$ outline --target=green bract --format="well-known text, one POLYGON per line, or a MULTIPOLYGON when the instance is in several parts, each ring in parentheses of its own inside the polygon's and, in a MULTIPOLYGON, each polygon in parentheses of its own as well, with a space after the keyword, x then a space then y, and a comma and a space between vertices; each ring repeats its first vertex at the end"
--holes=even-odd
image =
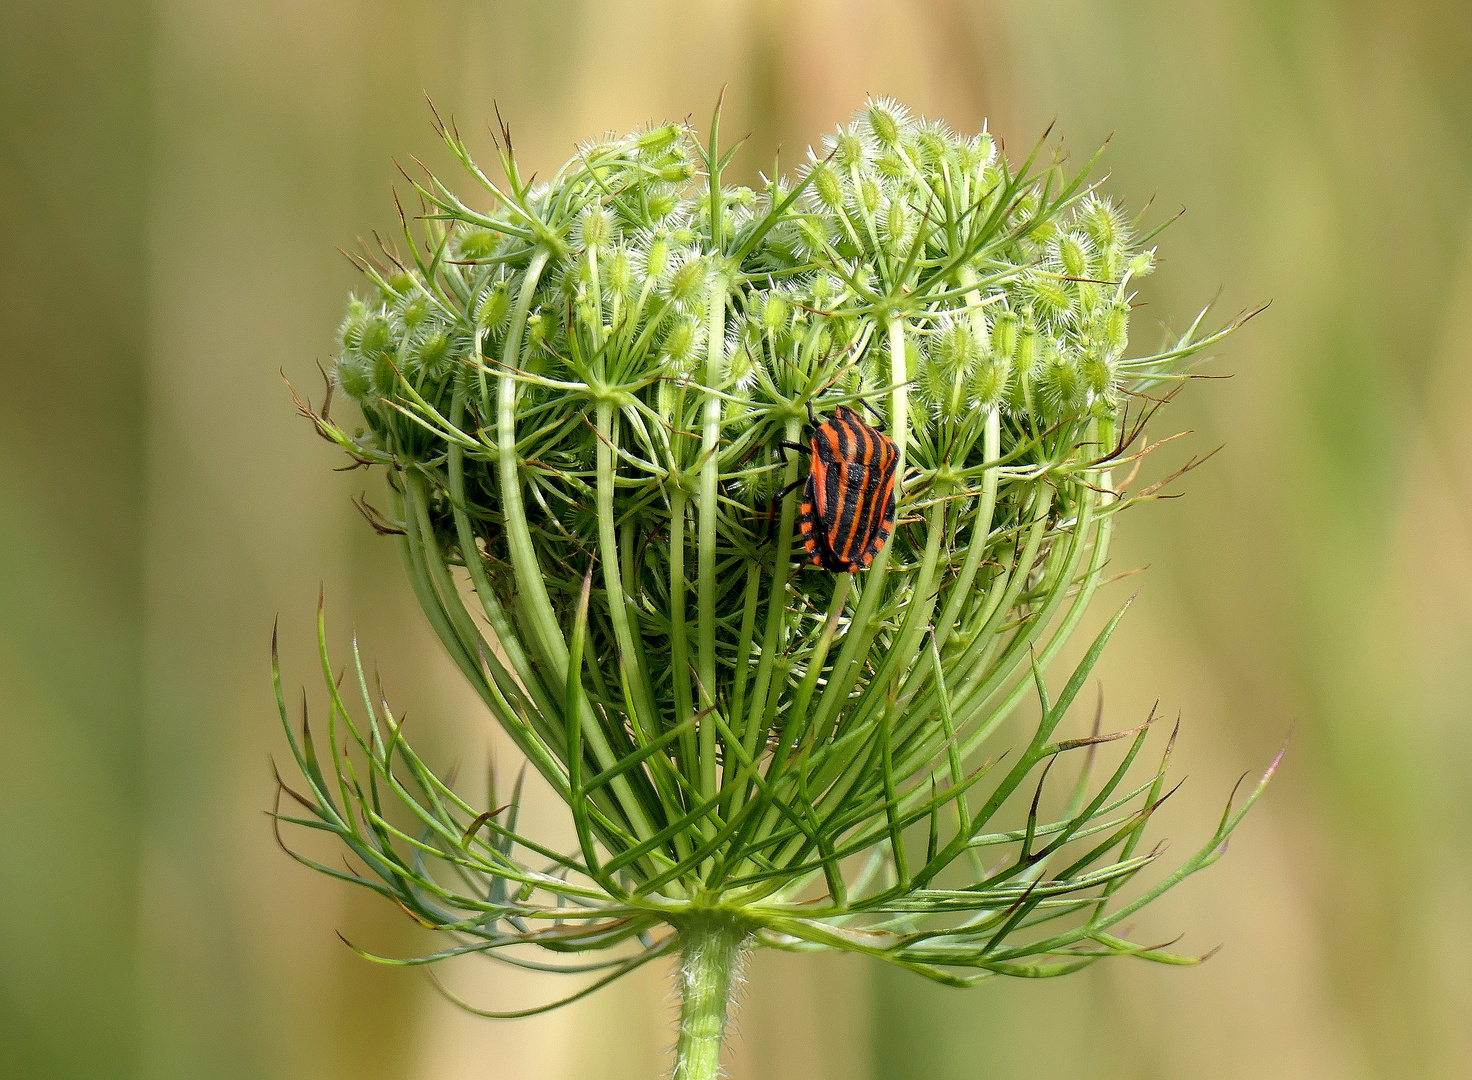
POLYGON ((1132 281, 1153 266, 1133 221, 1059 163, 1010 165, 988 135, 965 138, 874 100, 790 181, 774 178, 760 191, 722 185, 717 119, 706 147, 675 125, 585 146, 546 184, 521 179, 508 134, 497 144, 506 183, 489 180, 451 126, 445 141, 495 205, 479 213, 433 177, 418 186, 427 211, 404 256, 362 264, 371 288, 348 305, 335 381, 361 407, 367 433, 350 438, 323 412, 312 419, 359 461, 384 466, 397 500, 392 516, 413 588, 445 648, 534 768, 571 807, 578 849, 550 851, 516 830, 516 805, 473 807, 426 768, 358 673, 364 717, 354 722, 332 681, 330 762, 306 733, 292 741, 309 786, 306 823, 340 834, 367 872, 351 875, 457 939, 441 957, 535 943, 557 951, 616 950, 600 983, 666 952, 684 955, 686 1003, 677 1076, 713 1076, 733 957, 749 946, 861 951, 951 984, 1063 973, 1116 953, 1180 962, 1112 935, 1112 925, 1215 856, 1244 811, 1229 812, 1208 844, 1161 884, 1116 907, 1110 896, 1155 857, 1137 846, 1161 794, 1161 772, 1125 783, 1145 728, 1096 791, 1081 775, 1060 817, 1044 821, 1037 797, 1014 830, 994 824, 1003 804, 1066 751, 1120 736, 1054 739, 1119 614, 1053 698, 1043 679, 1102 582, 1116 514, 1130 502, 1111 470, 1136 456, 1130 397, 1184 377, 1182 363, 1235 327, 1198 338, 1197 325, 1160 354, 1126 357, 1132 281), (799 561, 796 493, 777 498, 808 466, 779 444, 800 441, 808 417, 844 403, 883 415, 900 457, 895 536, 866 573, 834 575, 799 561), (1029 695, 1043 704, 1035 735, 1003 763, 968 764, 1007 716, 1029 695), (383 804, 407 805, 416 826, 408 830, 383 804))

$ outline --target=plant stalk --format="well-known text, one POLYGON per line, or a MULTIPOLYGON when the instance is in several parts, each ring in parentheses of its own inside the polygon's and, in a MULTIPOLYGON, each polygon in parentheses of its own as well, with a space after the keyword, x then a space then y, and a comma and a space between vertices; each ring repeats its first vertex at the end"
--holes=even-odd
POLYGON ((715 1080, 720 1074, 720 1058, 733 982, 749 929, 737 920, 720 914, 685 923, 679 930, 681 1015, 673 1080, 715 1080))

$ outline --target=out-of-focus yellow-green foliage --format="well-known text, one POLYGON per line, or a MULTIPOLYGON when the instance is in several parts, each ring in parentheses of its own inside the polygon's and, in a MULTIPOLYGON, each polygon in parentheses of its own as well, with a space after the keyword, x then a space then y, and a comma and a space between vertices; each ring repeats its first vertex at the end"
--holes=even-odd
MULTIPOLYGON (((1469 1069, 1472 903, 1466 687, 1472 668, 1472 492, 1466 472, 1472 317, 1472 66, 1472 12, 1444 2, 960 3, 593 2, 364 4, 348 0, 54 4, 14 0, 0 35, 0 138, 5 482, 0 488, 0 866, 0 1073, 30 1078, 649 1077, 671 1035, 662 973, 549 1017, 499 1026, 459 1016, 411 974, 369 968, 337 944, 330 931, 411 952, 416 928, 281 858, 266 822, 274 732, 265 662, 271 617, 282 614, 282 656, 310 656, 312 586, 321 581, 419 731, 419 752, 448 766, 452 747, 499 745, 484 715, 459 692, 381 544, 347 502, 362 487, 297 423, 275 369, 307 385, 354 271, 331 253, 383 214, 394 157, 434 149, 422 88, 468 129, 498 101, 531 168, 555 166, 587 130, 628 129, 728 91, 728 126, 761 132, 734 165, 748 176, 821 137, 867 91, 899 95, 923 112, 1028 145, 1054 116, 1082 156, 1112 130, 1110 190, 1189 212, 1167 235, 1134 332, 1227 282, 1224 313, 1270 298, 1273 308, 1235 342, 1225 381, 1166 410, 1153 436, 1194 428, 1192 452, 1227 444, 1173 506, 1136 510, 1117 569, 1152 566, 1101 673, 1112 718, 1142 719, 1154 699, 1185 718, 1178 758, 1195 792, 1160 811, 1163 831, 1184 841, 1208 830, 1216 792, 1298 726, 1280 779, 1212 877, 1185 886, 1135 934, 1223 952, 1197 971, 1097 968, 1074 981, 954 994, 900 974, 766 957, 754 966, 730 1069, 734 1077, 1456 1077, 1469 1069), (968 1018, 973 1036, 955 1046, 921 1036, 968 1018), (591 1030, 623 1040, 618 1060, 593 1057, 591 1030)), ((534 974, 513 988, 468 967, 455 985, 493 1002, 547 995, 534 974)))

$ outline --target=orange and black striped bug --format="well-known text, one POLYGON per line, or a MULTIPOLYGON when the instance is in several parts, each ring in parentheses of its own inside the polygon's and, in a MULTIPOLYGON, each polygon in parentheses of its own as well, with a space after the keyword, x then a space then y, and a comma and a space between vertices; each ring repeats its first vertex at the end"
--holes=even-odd
POLYGON ((786 442, 780 445, 809 455, 809 474, 779 494, 803 485, 800 526, 807 555, 812 564, 833 572, 856 572, 867 568, 891 536, 894 527, 897 450, 892 440, 884 433, 882 420, 877 428, 867 425, 853 408, 838 406, 831 415, 819 422, 808 405, 812 427, 807 446, 786 442))

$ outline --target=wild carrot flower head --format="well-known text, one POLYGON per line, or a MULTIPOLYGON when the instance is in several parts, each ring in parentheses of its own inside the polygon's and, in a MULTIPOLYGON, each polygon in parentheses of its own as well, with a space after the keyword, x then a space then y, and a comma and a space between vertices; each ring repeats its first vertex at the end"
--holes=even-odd
MULTIPOLYGON (((398 536, 415 593, 450 655, 536 771, 568 804, 579 842, 575 851, 550 850, 516 829, 516 805, 474 807, 419 760, 363 680, 359 720, 333 688, 330 763, 307 737, 293 735, 310 822, 341 835, 362 863, 356 878, 457 940, 445 955, 534 944, 565 951, 611 948, 610 979, 713 928, 745 944, 861 951, 948 983, 1064 972, 1116 953, 1179 960, 1113 936, 1118 920, 1218 854, 1241 809, 1177 873, 1122 905, 1112 895, 1156 858, 1139 839, 1161 796, 1164 763, 1141 782, 1126 778, 1148 730, 1061 739, 1058 732, 1119 614, 1059 688, 1046 675, 1102 584, 1118 512, 1155 490, 1130 495, 1121 476, 1139 457, 1140 416, 1180 385, 1188 361, 1237 325, 1202 337, 1198 322, 1160 351, 1130 355, 1130 306, 1137 280, 1153 268, 1152 234, 1060 160, 1008 161, 990 135, 961 136, 886 99, 869 101, 791 180, 773 176, 757 190, 725 185, 717 121, 705 145, 681 125, 590 141, 544 184, 523 180, 507 131, 497 142, 503 181, 491 181, 450 124, 441 134, 495 208, 478 212, 432 175, 415 184, 424 211, 401 247, 361 261, 367 285, 347 306, 334 381, 360 408, 367 428, 353 437, 320 412, 312 420, 357 460, 386 469, 396 504, 377 524, 398 536), (812 431, 843 405, 894 447, 894 533, 865 570, 835 574, 801 558, 812 431), (1069 752, 1092 766, 1099 742, 1120 738, 1125 752, 1095 788, 1086 767, 1051 817, 1042 779, 1069 752), (1027 745, 978 760, 1001 724, 1027 698, 1040 703, 1040 721, 1027 745), (415 829, 390 824, 383 801, 406 804, 415 829)), ((851 455, 830 481, 873 499, 864 461, 851 455)))

